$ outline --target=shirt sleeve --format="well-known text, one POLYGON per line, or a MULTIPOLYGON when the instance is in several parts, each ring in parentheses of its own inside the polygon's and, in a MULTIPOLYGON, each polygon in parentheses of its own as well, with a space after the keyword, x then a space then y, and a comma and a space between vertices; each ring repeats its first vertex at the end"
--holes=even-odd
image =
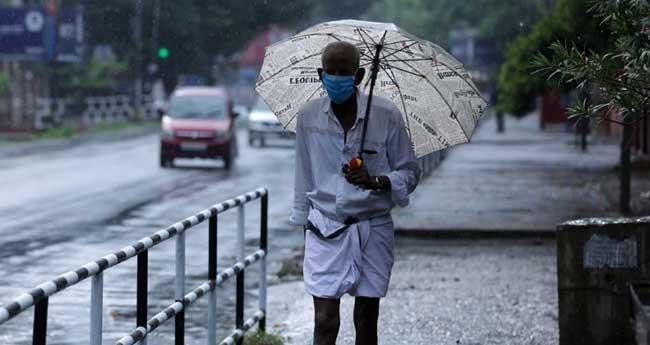
POLYGON ((295 167, 294 190, 294 200, 289 221, 291 225, 306 225, 310 205, 306 193, 313 188, 313 183, 310 159, 306 142, 306 132, 304 128, 303 114, 298 114, 297 119, 295 145, 295 167))
POLYGON ((414 191, 420 179, 420 168, 415 156, 415 153, 405 125, 401 115, 397 109, 395 109, 396 114, 392 117, 397 123, 389 129, 387 146, 388 160, 391 170, 387 176, 391 183, 391 198, 394 203, 401 207, 406 207, 409 203, 409 194, 414 191))

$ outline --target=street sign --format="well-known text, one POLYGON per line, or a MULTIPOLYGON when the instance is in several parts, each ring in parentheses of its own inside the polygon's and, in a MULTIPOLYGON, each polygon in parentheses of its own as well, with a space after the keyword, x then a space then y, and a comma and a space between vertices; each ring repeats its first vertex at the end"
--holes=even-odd
POLYGON ((83 52, 83 20, 81 8, 68 8, 60 11, 58 19, 58 25, 56 41, 56 60, 62 62, 77 62, 81 60, 83 52))
POLYGON ((42 60, 46 53, 46 18, 44 10, 40 8, 0 8, 0 59, 7 60, 42 60))
POLYGON ((0 60, 21 61, 29 60, 34 61, 50 61, 56 59, 56 61, 80 61, 83 47, 83 24, 81 8, 59 9, 53 12, 42 7, 30 7, 28 8, 0 8, 0 60), (49 14, 53 13, 56 17, 49 14))

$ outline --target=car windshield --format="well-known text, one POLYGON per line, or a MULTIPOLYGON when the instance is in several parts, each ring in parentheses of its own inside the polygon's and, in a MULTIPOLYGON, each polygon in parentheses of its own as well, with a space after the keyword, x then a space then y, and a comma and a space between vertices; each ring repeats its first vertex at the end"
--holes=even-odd
POLYGON ((188 118, 211 119, 216 119, 225 118, 227 113, 225 99, 217 96, 179 96, 172 98, 169 110, 169 116, 173 118, 188 118))
POLYGON ((271 110, 262 98, 258 98, 258 99, 254 107, 253 106, 253 110, 264 111, 271 111, 271 110))

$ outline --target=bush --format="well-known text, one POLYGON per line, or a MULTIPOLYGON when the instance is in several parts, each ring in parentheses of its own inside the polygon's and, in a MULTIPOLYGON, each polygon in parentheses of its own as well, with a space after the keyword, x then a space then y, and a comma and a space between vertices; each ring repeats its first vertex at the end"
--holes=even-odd
POLYGON ((258 332, 254 334, 245 336, 243 343, 245 345, 283 345, 282 339, 278 336, 262 332, 258 332))

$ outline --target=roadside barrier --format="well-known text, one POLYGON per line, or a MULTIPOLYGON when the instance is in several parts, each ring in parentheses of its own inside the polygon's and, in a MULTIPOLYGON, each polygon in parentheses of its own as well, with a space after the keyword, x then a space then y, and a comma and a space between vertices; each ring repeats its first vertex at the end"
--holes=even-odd
POLYGON ((236 329, 219 344, 241 344, 244 333, 257 324, 260 331, 265 331, 266 311, 266 266, 268 223, 268 192, 264 187, 215 205, 138 241, 134 244, 39 285, 29 292, 19 296, 10 303, 0 308, 0 325, 34 305, 33 336, 33 345, 46 345, 48 301, 50 296, 91 277, 90 318, 90 345, 102 345, 103 271, 137 256, 136 329, 128 335, 117 341, 116 345, 146 344, 146 336, 170 318, 175 318, 175 345, 184 345, 184 313, 186 308, 201 297, 208 295, 207 345, 216 345, 216 288, 232 277, 236 276, 236 329), (148 250, 171 237, 176 237, 175 256, 175 302, 147 321, 148 292, 148 250), (209 246, 208 281, 186 294, 184 290, 185 278, 185 231, 205 220, 209 220, 209 246), (236 206, 238 210, 237 263, 217 275, 217 215, 236 206), (245 241, 244 204, 261 198, 260 242, 258 250, 245 257, 245 241), (258 309, 250 319, 244 321, 244 288, 245 268, 257 261, 261 262, 258 309))
POLYGON ((431 153, 419 158, 418 161, 420 168, 421 174, 421 178, 423 179, 431 175, 435 169, 439 166, 441 162, 444 158, 446 154, 446 150, 442 150, 431 153))
MULTIPOLYGON (((71 98, 36 98, 36 108, 33 127, 34 129, 43 130, 56 127, 61 125, 72 117, 79 116, 82 123, 86 125, 94 125, 102 123, 111 123, 128 121, 134 119, 136 115, 135 108, 136 102, 130 95, 112 95, 108 96, 89 96, 79 101, 83 104, 76 104, 75 100, 71 98), (81 114, 76 114, 79 110, 81 114)), ((143 95, 140 103, 142 113, 138 115, 140 119, 155 119, 159 116, 154 105, 154 98, 150 95, 143 95)))

